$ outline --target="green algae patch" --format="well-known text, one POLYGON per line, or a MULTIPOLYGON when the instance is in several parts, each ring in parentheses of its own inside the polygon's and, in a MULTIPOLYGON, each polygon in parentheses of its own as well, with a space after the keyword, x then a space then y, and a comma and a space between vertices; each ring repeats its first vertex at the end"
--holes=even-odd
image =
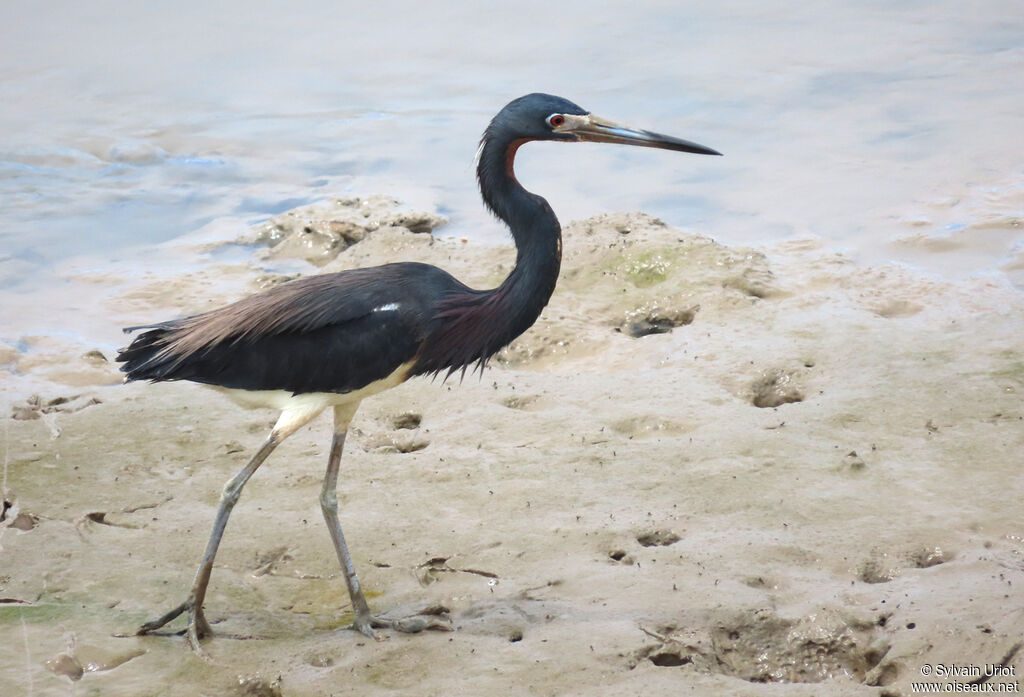
POLYGON ((50 603, 38 604, 17 603, 13 604, 0 604, 0 624, 41 623, 46 623, 65 620, 75 616, 77 607, 71 603, 61 604, 50 603))
POLYGON ((619 268, 624 276, 635 286, 639 288, 646 288, 662 283, 669 278, 672 267, 672 256, 668 250, 654 250, 626 256, 619 268))

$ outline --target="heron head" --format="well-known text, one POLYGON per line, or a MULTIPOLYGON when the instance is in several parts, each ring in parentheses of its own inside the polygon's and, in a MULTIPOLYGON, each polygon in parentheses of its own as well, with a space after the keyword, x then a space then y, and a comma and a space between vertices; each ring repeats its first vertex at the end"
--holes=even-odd
POLYGON ((516 99, 507 104, 493 119, 488 129, 487 136, 515 140, 562 140, 571 141, 575 138, 556 130, 556 124, 560 124, 564 119, 564 114, 582 118, 588 114, 586 110, 564 98, 541 93, 532 93, 516 99))
POLYGON ((592 142, 615 143, 711 155, 722 155, 715 150, 693 142, 649 131, 626 127, 594 115, 570 101, 560 97, 539 93, 533 93, 514 100, 505 106, 493 119, 485 137, 496 137, 510 140, 551 140, 571 142, 592 142))

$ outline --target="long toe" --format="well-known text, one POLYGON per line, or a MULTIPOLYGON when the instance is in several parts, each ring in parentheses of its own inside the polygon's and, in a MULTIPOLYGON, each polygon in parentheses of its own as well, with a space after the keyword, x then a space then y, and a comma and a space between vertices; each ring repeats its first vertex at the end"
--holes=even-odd
POLYGON ((437 615, 418 614, 398 619, 391 620, 391 625, 395 630, 405 633, 418 633, 426 630, 445 631, 453 631, 453 627, 448 616, 437 615))
POLYGON ((186 601, 160 617, 149 621, 140 626, 136 633, 138 635, 144 635, 149 634, 164 626, 185 612, 191 609, 191 603, 186 601))
POLYGON ((403 633, 419 633, 426 630, 445 631, 453 631, 447 608, 437 606, 426 608, 418 613, 398 618, 391 618, 372 616, 355 620, 353 628, 374 639, 380 639, 372 629, 390 628, 403 633))

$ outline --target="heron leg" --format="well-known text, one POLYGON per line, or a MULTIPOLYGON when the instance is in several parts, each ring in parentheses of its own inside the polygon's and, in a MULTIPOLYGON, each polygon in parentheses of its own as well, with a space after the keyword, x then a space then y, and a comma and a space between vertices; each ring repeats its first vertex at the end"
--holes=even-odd
POLYGON ((238 499, 245 484, 280 442, 281 438, 273 431, 256 454, 252 458, 224 487, 211 534, 191 589, 185 601, 163 615, 142 625, 137 631, 137 635, 149 634, 162 627, 180 615, 187 612, 189 617, 188 626, 185 632, 186 640, 193 649, 199 651, 199 640, 211 635, 212 631, 203 611, 203 603, 212 571, 214 560, 231 512, 238 499))
POLYGON ((355 616, 352 628, 356 629, 369 638, 378 638, 372 629, 388 625, 372 617, 366 600, 361 588, 354 565, 346 544, 337 513, 337 483, 341 457, 348 427, 359 404, 351 405, 347 404, 334 406, 335 428, 326 472, 320 496, 320 505, 343 572, 355 616))
POLYGON ((344 443, 348 427, 358 407, 356 403, 335 406, 335 429, 326 473, 320 497, 321 508, 344 575, 354 613, 354 620, 351 628, 372 639, 379 639, 373 629, 389 627, 404 633, 417 633, 427 629, 451 631, 451 625, 443 615, 448 611, 443 608, 430 608, 417 615, 392 619, 372 615, 358 580, 354 565, 345 541, 337 514, 337 482, 344 443))

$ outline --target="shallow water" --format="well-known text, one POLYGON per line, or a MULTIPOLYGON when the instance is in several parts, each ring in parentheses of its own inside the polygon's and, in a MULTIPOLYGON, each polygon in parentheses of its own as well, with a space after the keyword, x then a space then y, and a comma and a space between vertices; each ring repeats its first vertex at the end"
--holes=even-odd
POLYGON ((239 2, 138 7, 112 3, 7 3, 0 16, 0 323, 3 339, 15 345, 27 335, 61 333, 88 344, 111 347, 125 318, 104 305, 106 290, 82 281, 82 273, 113 273, 131 281, 146 271, 182 272, 204 260, 154 246, 199 232, 208 239, 230 239, 248 224, 327 195, 385 193, 452 219, 440 233, 498 242, 504 231, 481 208, 473 182, 472 161, 479 133, 491 115, 512 97, 538 90, 561 94, 606 117, 702 142, 727 154, 721 159, 613 147, 536 145, 522 150, 517 172, 526 185, 545 194, 564 222, 606 211, 639 209, 733 245, 818 236, 858 261, 898 260, 950 278, 988 272, 1024 284, 1024 161, 1019 146, 1024 85, 1024 18, 1015 2, 816 3, 771 9, 757 2, 641 3, 606 8, 575 0, 556 3, 493 3, 442 9, 414 2, 342 3, 313 0, 272 11, 239 2))

